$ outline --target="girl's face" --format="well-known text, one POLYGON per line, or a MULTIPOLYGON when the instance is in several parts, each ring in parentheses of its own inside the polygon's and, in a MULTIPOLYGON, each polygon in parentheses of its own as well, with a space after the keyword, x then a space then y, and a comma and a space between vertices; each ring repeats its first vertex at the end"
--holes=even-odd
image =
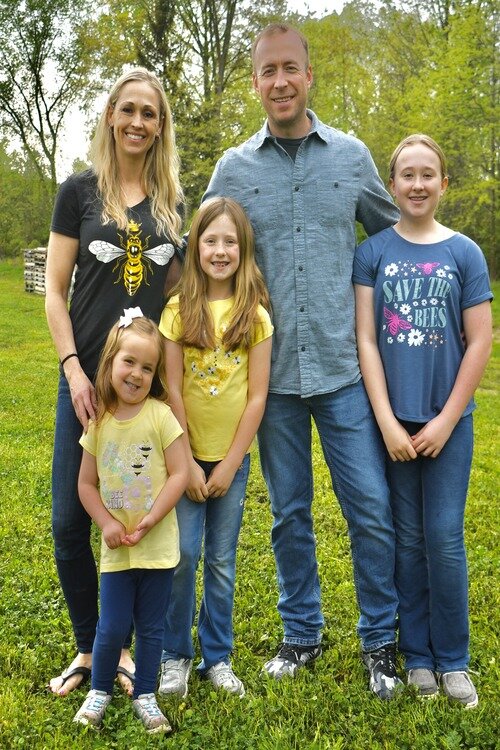
POLYGON ((394 169, 394 177, 390 179, 390 188, 400 208, 402 217, 407 219, 416 220, 433 218, 440 199, 446 189, 448 182, 447 177, 442 177, 440 160, 437 154, 424 143, 416 143, 404 147, 397 158, 394 169))
POLYGON ((214 219, 200 236, 198 241, 201 268, 208 279, 209 292, 225 294, 232 293, 234 286, 234 276, 240 264, 240 253, 236 226, 233 221, 227 214, 223 213, 214 219))
POLYGON ((123 155, 144 157, 154 143, 155 137, 161 133, 162 123, 160 116, 160 102, 158 94, 146 81, 128 81, 121 89, 114 107, 109 109, 108 122, 113 130, 116 152, 123 155))
POLYGON ((146 399, 150 391, 158 363, 159 357, 156 344, 152 338, 132 333, 122 333, 121 346, 113 359, 111 375, 111 382, 118 399, 118 406, 139 404, 146 399))

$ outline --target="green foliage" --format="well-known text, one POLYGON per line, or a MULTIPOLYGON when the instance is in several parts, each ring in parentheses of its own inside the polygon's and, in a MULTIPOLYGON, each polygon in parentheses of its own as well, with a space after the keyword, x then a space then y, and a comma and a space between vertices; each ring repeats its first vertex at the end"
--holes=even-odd
POLYGON ((45 686, 74 656, 73 638, 53 562, 50 529, 50 466, 58 362, 45 324, 43 298, 23 293, 22 265, 7 261, 0 264, 0 346, 2 353, 0 403, 0 546, 0 747, 15 750, 121 749, 140 750, 162 746, 177 750, 396 750, 492 750, 498 746, 499 704, 499 603, 495 579, 499 566, 498 521, 499 476, 497 455, 500 419, 498 392, 500 357, 500 284, 495 284, 495 351, 477 396, 475 457, 466 516, 466 533, 469 551, 472 671, 480 696, 479 708, 469 712, 440 698, 424 704, 407 691, 396 701, 384 704, 368 692, 355 630, 357 616, 346 527, 334 496, 318 442, 314 436, 315 524, 325 617, 324 654, 312 670, 303 670, 296 679, 273 682, 260 675, 261 664, 273 653, 281 636, 274 565, 269 539, 271 522, 267 493, 254 455, 239 551, 235 615, 235 668, 248 690, 244 700, 216 693, 193 675, 187 700, 160 700, 176 730, 171 738, 148 737, 132 715, 130 701, 117 688, 101 733, 83 730, 71 721, 85 694, 85 687, 62 700, 46 692, 45 686))

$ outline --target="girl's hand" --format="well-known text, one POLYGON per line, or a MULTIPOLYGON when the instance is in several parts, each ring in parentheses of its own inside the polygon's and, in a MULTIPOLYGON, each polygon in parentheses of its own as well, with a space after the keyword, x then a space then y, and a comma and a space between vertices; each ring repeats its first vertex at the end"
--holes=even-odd
POLYGON ((193 460, 191 464, 188 484, 186 490, 186 494, 189 499, 195 502, 205 502, 209 495, 207 487, 205 474, 202 468, 193 460))
MULTIPOLYGON (((65 370, 66 377, 68 381, 73 405, 76 415, 83 427, 85 432, 87 431, 89 419, 95 419, 95 412, 97 404, 94 387, 77 362, 75 367, 70 369, 68 365, 65 370)), ((67 364, 70 365, 70 360, 67 364)))
POLYGON ((210 497, 223 497, 227 492, 235 476, 238 467, 234 467, 228 463, 226 459, 222 459, 213 469, 207 481, 206 486, 210 497))
POLYGON ((390 457, 393 462, 398 461, 409 461, 417 458, 417 453, 412 443, 412 439, 408 433, 398 421, 394 419, 394 423, 387 429, 382 431, 383 439, 390 457))
POLYGON ((125 537, 125 527, 119 521, 112 517, 102 527, 102 532, 104 540, 109 549, 115 549, 121 546, 125 537))
POLYGON ((135 530, 129 534, 126 534, 122 541, 124 546, 132 547, 138 544, 142 540, 155 524, 154 520, 149 513, 148 513, 138 524, 135 530))
POLYGON ((453 431, 455 425, 440 414, 428 422, 419 432, 411 437, 413 445, 418 454, 433 458, 437 457, 453 431))

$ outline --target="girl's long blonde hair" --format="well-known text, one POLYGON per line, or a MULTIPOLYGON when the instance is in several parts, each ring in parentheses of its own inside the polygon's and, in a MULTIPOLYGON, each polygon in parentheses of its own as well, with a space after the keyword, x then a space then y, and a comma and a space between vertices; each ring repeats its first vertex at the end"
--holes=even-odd
POLYGON ((224 213, 233 221, 236 228, 239 248, 240 262, 234 277, 234 302, 229 323, 222 339, 222 343, 227 351, 239 345, 250 347, 252 327, 260 323, 257 313, 258 304, 262 305, 267 311, 271 311, 269 296, 263 277, 255 262, 254 251, 254 235, 249 219, 241 206, 235 201, 229 198, 215 198, 204 202, 194 217, 189 233, 185 264, 181 278, 172 294, 179 293, 179 312, 181 324, 181 336, 180 343, 202 348, 213 348, 215 344, 214 324, 207 297, 208 282, 200 264, 199 239, 211 222, 224 213))
POLYGON ((97 405, 95 424, 99 425, 106 413, 114 413, 117 406, 117 396, 111 381, 113 360, 121 348, 123 341, 130 333, 134 333, 145 338, 151 338, 155 344, 158 352, 158 361, 149 395, 163 402, 167 402, 167 395, 164 339, 157 326, 152 320, 146 317, 133 318, 131 324, 125 328, 117 322, 112 328, 109 333, 101 354, 97 371, 95 384, 97 405))
POLYGON ((180 164, 175 142, 175 134, 170 107, 163 87, 158 77, 143 67, 138 67, 122 75, 113 86, 99 120, 90 150, 90 158, 97 177, 99 194, 103 204, 102 221, 105 225, 113 220, 121 230, 127 229, 127 218, 120 185, 113 132, 108 122, 109 111, 114 107, 123 86, 132 81, 146 82, 158 95, 160 106, 160 120, 162 128, 159 136, 147 153, 142 176, 143 190, 149 198, 152 216, 155 221, 158 234, 167 234, 177 244, 180 240, 181 219, 176 208, 183 202, 183 194, 179 179, 179 170, 180 164))

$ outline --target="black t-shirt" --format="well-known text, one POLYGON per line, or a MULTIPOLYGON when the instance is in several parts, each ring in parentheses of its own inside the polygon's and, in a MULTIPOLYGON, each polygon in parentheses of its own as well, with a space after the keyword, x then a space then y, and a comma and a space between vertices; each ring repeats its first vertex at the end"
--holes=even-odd
POLYGON ((79 240, 74 289, 70 303, 70 317, 72 322, 76 346, 82 368, 91 379, 95 374, 100 353, 110 329, 117 321, 125 308, 139 306, 145 315, 158 322, 166 300, 164 290, 167 271, 174 253, 174 246, 169 236, 156 234, 156 222, 152 219, 148 197, 132 208, 127 209, 128 230, 118 230, 115 221, 105 225, 101 223, 102 203, 97 194, 97 178, 90 169, 82 173, 70 176, 61 186, 55 203, 51 227, 53 231, 79 240))

